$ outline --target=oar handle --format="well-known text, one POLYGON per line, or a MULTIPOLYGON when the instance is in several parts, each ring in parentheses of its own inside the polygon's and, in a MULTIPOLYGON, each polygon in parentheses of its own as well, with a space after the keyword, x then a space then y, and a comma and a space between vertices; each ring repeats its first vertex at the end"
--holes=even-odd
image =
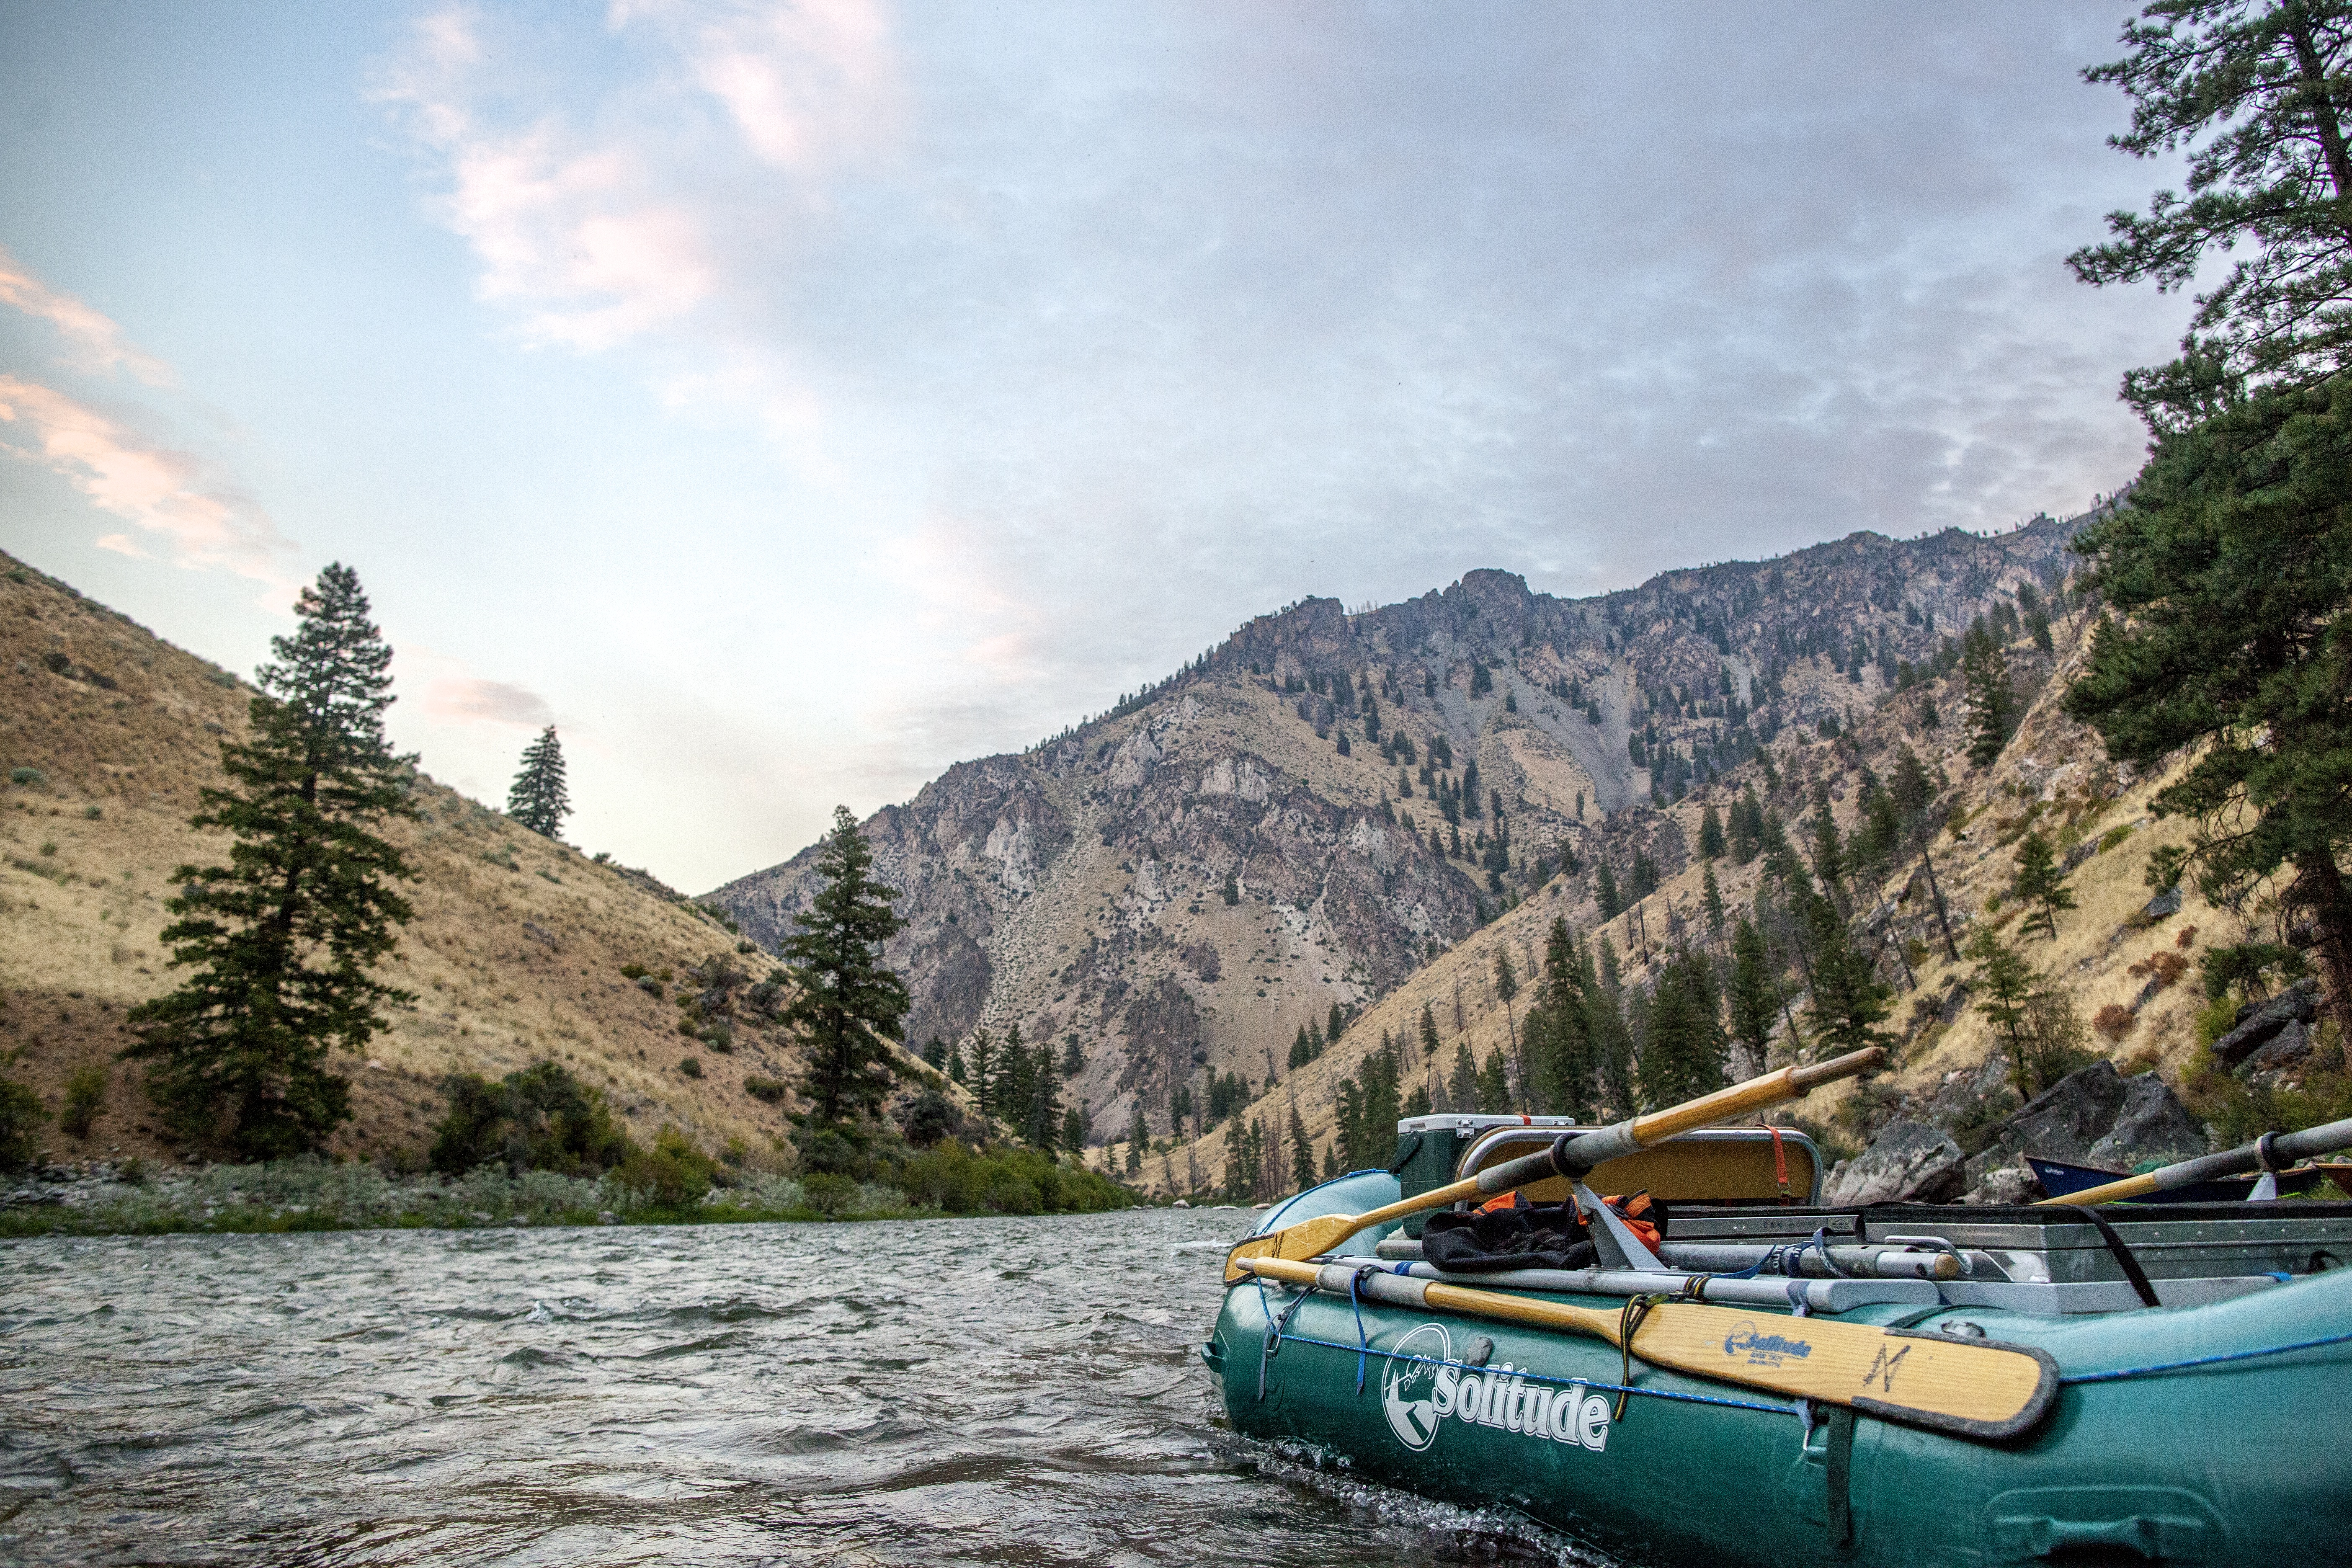
POLYGON ((2177 1163, 2064 1195, 2042 1200, 2042 1204, 2062 1204, 2074 1206, 2112 1203, 2265 1168, 2283 1169, 2300 1160, 2352 1147, 2352 1119, 2346 1119, 2294 1132, 2269 1133, 2247 1145, 2177 1163))

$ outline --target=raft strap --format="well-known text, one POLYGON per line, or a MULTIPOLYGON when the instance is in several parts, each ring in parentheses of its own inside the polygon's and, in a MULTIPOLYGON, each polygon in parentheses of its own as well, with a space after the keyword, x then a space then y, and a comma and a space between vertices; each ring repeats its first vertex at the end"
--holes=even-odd
POLYGON ((1621 1421, 1624 1418, 1632 1375, 1633 1344, 1635 1332, 1652 1308, 1673 1300, 1673 1296, 1666 1293, 1650 1293, 1628 1298, 1621 1312, 1620 1333, 1622 1362, 1620 1391, 1613 1419, 1621 1421))
POLYGON ((2078 1205, 2047 1205, 2073 1213, 2095 1228, 2146 1307, 2155 1308, 2160 1305, 2158 1295, 2133 1253, 2111 1224, 2095 1209, 2078 1205))

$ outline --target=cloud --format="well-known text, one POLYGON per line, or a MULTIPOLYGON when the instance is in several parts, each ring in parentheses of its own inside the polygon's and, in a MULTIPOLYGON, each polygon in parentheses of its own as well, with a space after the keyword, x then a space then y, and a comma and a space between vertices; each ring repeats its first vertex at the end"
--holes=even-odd
POLYGON ((429 680, 422 705, 428 717, 445 721, 488 723, 538 729, 556 722, 551 708, 541 695, 516 684, 467 676, 441 676, 429 680))
POLYGON ((174 379, 168 364, 130 344, 119 324, 71 295, 54 289, 31 274, 5 247, 0 247, 0 300, 28 315, 47 321, 77 350, 76 360, 89 368, 110 372, 121 367, 149 385, 168 386, 174 379))
POLYGON ((680 0, 618 0, 611 12, 616 27, 648 23, 680 54, 698 85, 723 104, 745 144, 760 161, 775 168, 810 174, 869 153, 888 142, 901 110, 897 67, 886 9, 871 0, 800 0, 779 4, 689 4, 680 0))
MULTIPOLYGON (((269 585, 265 602, 283 605, 298 588, 295 550, 258 503, 204 458, 160 445, 122 422, 52 388, 0 373, 0 432, 29 437, 29 445, 0 437, 0 447, 21 460, 37 463, 64 478, 100 508, 167 540, 174 561, 183 566, 222 568, 269 585)), ((115 533, 99 542, 122 553, 140 553, 128 536, 115 533)))

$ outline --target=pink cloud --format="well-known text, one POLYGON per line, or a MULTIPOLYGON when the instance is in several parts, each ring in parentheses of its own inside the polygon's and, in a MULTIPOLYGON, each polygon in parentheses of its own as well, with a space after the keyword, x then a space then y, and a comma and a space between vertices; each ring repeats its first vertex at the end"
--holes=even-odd
POLYGON ((495 89, 472 13, 451 9, 426 17, 414 28, 409 47, 380 82, 373 96, 402 115, 410 135, 446 163, 450 185, 433 205, 446 225, 470 243, 483 264, 476 292, 486 300, 516 308, 525 337, 590 352, 606 349, 689 314, 712 290, 712 269, 701 225, 686 205, 664 196, 640 156, 620 143, 601 144, 571 132, 551 114, 513 130, 486 124, 477 103, 495 89))
MULTIPOLYGON (((161 446, 121 422, 53 389, 0 374, 0 432, 29 437, 29 445, 0 438, 0 447, 21 460, 37 463, 64 477, 100 509, 168 540, 176 562, 185 567, 220 567, 271 585, 273 602, 294 593, 294 547, 258 504, 203 458, 161 446)), ((140 553, 127 535, 115 534, 100 542, 123 553, 140 553)))
POLYGON ((5 247, 0 247, 0 300, 30 316, 46 321, 78 351, 78 360, 92 368, 109 371, 121 367, 150 385, 169 385, 173 378, 169 365, 131 344, 117 323, 72 295, 52 289, 30 273, 5 247))
POLYGON ((514 684, 469 676, 440 676, 428 682, 423 702, 424 712, 435 719, 465 722, 486 722, 537 729, 555 722, 553 712, 546 700, 536 693, 514 684))
POLYGON ((803 0, 789 4, 684 4, 677 0, 619 0, 613 11, 615 26, 647 21, 670 37, 699 85, 725 107, 747 146, 763 163, 804 174, 876 148, 895 129, 901 107, 887 10, 874 0, 803 0))

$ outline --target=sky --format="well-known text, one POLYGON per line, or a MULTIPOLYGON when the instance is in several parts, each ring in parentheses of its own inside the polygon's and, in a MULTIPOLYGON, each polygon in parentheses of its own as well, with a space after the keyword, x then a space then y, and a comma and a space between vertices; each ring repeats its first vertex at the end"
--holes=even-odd
POLYGON ((1619 589, 1675 566, 1774 554, 1855 531, 1999 530, 2119 488, 2143 460, 2146 436, 2115 395, 2123 370, 2168 357, 2189 308, 2180 297, 2075 284, 2062 259, 2173 174, 2107 149, 2126 105, 2078 71, 2118 53, 2116 4, 1186 4, 688 0, 521 5, 0 2, 0 545, 201 655, 248 671, 289 626, 293 594, 330 561, 357 569, 396 656, 393 733, 436 777, 496 806, 538 726, 560 727, 576 808, 565 837, 698 891, 795 853, 843 803, 862 817, 962 759, 1027 745, 1173 669, 1250 617, 1311 595, 1388 604, 1496 566, 1567 596, 1619 589))

